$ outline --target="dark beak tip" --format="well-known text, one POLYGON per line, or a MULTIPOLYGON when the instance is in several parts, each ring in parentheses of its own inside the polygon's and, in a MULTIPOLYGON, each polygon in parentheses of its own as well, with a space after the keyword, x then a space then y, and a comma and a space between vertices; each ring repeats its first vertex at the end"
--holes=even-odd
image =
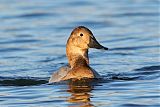
POLYGON ((102 48, 105 50, 109 50, 110 49, 106 47, 102 48))
POLYGON ((91 43, 87 45, 91 48, 93 48, 105 50, 110 50, 106 47, 105 47, 98 43, 98 42, 95 38, 91 38, 91 43))

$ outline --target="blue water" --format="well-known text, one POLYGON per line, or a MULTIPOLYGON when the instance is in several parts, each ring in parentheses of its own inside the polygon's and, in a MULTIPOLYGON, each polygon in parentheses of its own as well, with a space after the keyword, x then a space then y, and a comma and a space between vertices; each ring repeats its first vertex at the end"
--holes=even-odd
POLYGON ((62 107, 71 106, 104 107, 156 107, 160 106, 160 48, 160 25, 159 6, 160 4, 158 0, 95 0, 70 0, 66 1, 54 0, 0 0, 0 107, 62 107), (60 67, 67 64, 67 60, 65 54, 65 44, 73 28, 80 25, 83 25, 89 28, 93 33, 99 42, 110 49, 109 51, 103 51, 91 49, 89 53, 90 61, 91 66, 100 74, 104 76, 104 80, 81 86, 65 84, 47 84, 50 75, 60 67))

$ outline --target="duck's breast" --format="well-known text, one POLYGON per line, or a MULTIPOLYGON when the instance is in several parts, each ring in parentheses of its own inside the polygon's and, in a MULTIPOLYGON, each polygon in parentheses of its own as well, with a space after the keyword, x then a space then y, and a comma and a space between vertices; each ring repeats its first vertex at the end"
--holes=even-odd
POLYGON ((88 66, 89 67, 84 67, 86 66, 82 67, 78 67, 71 69, 63 79, 63 80, 67 80, 72 78, 76 79, 89 78, 101 78, 101 76, 93 69, 88 66))

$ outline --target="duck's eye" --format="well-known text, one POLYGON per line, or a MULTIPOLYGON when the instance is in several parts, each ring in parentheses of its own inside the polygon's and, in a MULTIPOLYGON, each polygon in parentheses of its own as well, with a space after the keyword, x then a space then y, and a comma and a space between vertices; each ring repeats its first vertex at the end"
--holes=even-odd
POLYGON ((80 35, 81 36, 83 36, 82 32, 80 35))

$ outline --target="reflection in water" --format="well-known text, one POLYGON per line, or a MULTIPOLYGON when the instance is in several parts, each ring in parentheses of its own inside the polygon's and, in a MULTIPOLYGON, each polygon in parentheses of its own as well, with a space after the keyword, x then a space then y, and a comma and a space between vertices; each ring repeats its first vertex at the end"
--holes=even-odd
POLYGON ((93 85, 91 85, 92 80, 88 80, 87 78, 87 80, 83 79, 84 80, 74 80, 69 82, 68 87, 69 85, 68 90, 68 92, 72 93, 71 94, 71 95, 68 99, 67 101, 70 103, 72 103, 82 107, 93 107, 93 106, 90 102, 90 97, 91 97, 90 93, 93 88, 93 85))

